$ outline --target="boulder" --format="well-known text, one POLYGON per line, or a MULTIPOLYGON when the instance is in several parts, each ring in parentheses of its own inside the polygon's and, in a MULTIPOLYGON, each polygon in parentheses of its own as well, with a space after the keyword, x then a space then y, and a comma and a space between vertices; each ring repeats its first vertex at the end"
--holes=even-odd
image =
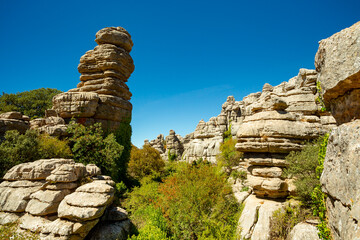
POLYGON ((291 231, 288 237, 288 240, 310 240, 308 239, 315 240, 320 240, 320 239, 318 235, 318 230, 316 226, 306 223, 303 222, 296 225, 294 227, 291 231))

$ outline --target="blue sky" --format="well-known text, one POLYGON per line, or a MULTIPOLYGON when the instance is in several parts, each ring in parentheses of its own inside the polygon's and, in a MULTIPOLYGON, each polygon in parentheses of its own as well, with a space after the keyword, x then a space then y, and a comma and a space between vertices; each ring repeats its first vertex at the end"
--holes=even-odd
POLYGON ((228 95, 234 95, 237 101, 250 93, 260 91, 265 83, 276 85, 296 75, 299 68, 314 68, 314 57, 320 40, 328 37, 360 20, 360 0, 328 1, 225 1, 186 1, 89 1, 76 0, 50 1, 38 0, 34 1, 0 0, 0 63, 1 79, 0 92, 12 93, 44 87, 55 88, 64 91, 76 87, 80 75, 77 70, 80 57, 87 51, 95 47, 95 33, 102 28, 110 26, 121 26, 127 29, 132 36, 134 43, 132 54, 136 69, 127 83, 132 93, 133 115, 132 119, 133 135, 132 140, 135 145, 141 146, 144 139, 154 139, 160 133, 168 134, 171 128, 183 136, 194 130, 199 120, 206 120, 219 114, 223 103, 228 95))

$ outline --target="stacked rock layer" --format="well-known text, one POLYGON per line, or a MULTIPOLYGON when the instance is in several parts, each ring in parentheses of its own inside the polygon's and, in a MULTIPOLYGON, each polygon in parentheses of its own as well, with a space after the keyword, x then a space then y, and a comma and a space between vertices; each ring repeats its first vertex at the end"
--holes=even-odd
POLYGON ((118 127, 120 122, 130 121, 131 117, 132 105, 129 101, 132 95, 126 83, 131 74, 134 70, 134 64, 130 54, 133 44, 130 34, 124 28, 118 27, 109 27, 101 30, 96 33, 96 41, 99 45, 87 52, 81 58, 78 70, 81 74, 80 78, 80 82, 75 89, 72 89, 67 92, 56 95, 53 99, 53 107, 61 117, 68 121, 72 118, 76 118, 80 122, 84 124, 92 124, 96 122, 102 123, 104 128, 115 129, 118 127))
POLYGON ((85 166, 80 163, 76 163, 71 159, 44 159, 18 165, 9 170, 4 176, 4 180, 0 185, 0 224, 5 224, 19 221, 19 227, 18 231, 23 231, 28 230, 39 234, 40 239, 84 239, 89 232, 98 222, 108 206, 112 203, 114 196, 114 183, 110 177, 100 175, 100 169, 94 165, 90 164, 85 166), (91 178, 91 182, 81 185, 80 182, 83 177, 91 178))
POLYGON ((321 82, 325 104, 330 108, 339 126, 332 131, 329 138, 326 155, 324 162, 324 169, 321 178, 322 189, 327 195, 326 205, 328 210, 328 214, 329 224, 334 240, 347 239, 360 239, 360 191, 359 187, 360 183, 360 134, 360 21, 349 28, 343 30, 324 40, 320 41, 318 50, 315 61, 316 68, 319 73, 319 81, 321 82))
POLYGON ((282 169, 286 166, 285 157, 292 151, 300 150, 305 142, 316 138, 324 134, 334 126, 335 120, 327 113, 321 111, 321 106, 315 101, 318 95, 316 91, 316 84, 317 74, 315 70, 300 69, 299 74, 288 82, 284 82, 277 86, 273 87, 268 84, 265 84, 261 93, 255 96, 251 95, 243 100, 245 117, 237 132, 237 136, 238 142, 236 146, 237 151, 244 152, 244 160, 250 164, 249 168, 248 183, 253 189, 255 194, 260 197, 279 198, 286 197, 289 193, 288 180, 282 178, 282 169))
POLYGON ((17 130, 21 133, 25 133, 30 127, 30 122, 29 124, 30 119, 27 115, 23 115, 19 112, 8 112, 0 114, 0 137, 4 136, 6 131, 11 130, 17 130))

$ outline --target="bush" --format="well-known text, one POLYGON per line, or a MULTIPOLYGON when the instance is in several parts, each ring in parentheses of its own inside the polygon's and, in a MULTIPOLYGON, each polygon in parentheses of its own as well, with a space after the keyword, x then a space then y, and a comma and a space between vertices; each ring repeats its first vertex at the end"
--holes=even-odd
POLYGON ((67 145, 67 142, 45 135, 40 135, 37 131, 33 130, 28 130, 25 134, 21 134, 15 130, 11 130, 6 132, 3 140, 0 145, 0 176, 2 177, 8 170, 14 166, 22 163, 34 161, 39 159, 48 158, 66 158, 71 157, 71 153, 70 149, 67 145))
POLYGON ((151 175, 157 175, 161 174, 164 170, 165 164, 164 160, 161 158, 160 153, 149 145, 144 145, 142 149, 140 149, 134 146, 132 147, 130 160, 127 171, 130 176, 137 180, 141 180, 143 177, 151 175))
POLYGON ((114 179, 112 180, 118 181, 118 169, 117 164, 123 151, 124 147, 119 144, 116 140, 114 134, 110 134, 105 138, 101 126, 101 124, 97 123, 91 126, 87 127, 77 123, 71 123, 68 128, 68 132, 72 135, 69 139, 75 162, 80 162, 84 164, 90 164, 88 163, 96 164, 101 170, 103 174, 109 175, 114 179))
POLYGON ((231 189, 226 180, 226 176, 218 172, 216 167, 208 164, 201 164, 192 166, 188 164, 180 164, 177 172, 165 179, 163 184, 160 185, 159 190, 160 195, 156 204, 162 210, 163 214, 167 220, 168 225, 175 239, 197 239, 201 238, 231 239, 235 234, 236 225, 238 218, 237 214, 238 210, 238 205, 232 195, 231 189))
POLYGON ((296 187, 296 192, 298 197, 305 205, 310 206, 312 200, 311 198, 311 194, 314 188, 320 183, 317 177, 316 169, 318 165, 318 156, 320 141, 316 141, 312 143, 308 143, 303 147, 302 151, 295 152, 291 152, 286 158, 288 164, 288 168, 283 171, 284 176, 290 178, 295 178, 294 183, 296 187))
POLYGON ((56 89, 46 88, 42 88, 33 90, 29 91, 26 91, 14 94, 10 94, 4 93, 0 96, 0 113, 5 112, 13 111, 17 111, 22 113, 28 116, 33 119, 34 118, 43 117, 46 109, 51 109, 52 105, 52 98, 56 95, 62 92, 62 91, 56 89))
POLYGON ((298 206, 293 207, 288 204, 284 207, 286 208, 281 208, 275 211, 274 212, 271 218, 270 223, 270 239, 277 240, 285 240, 293 227, 297 224, 303 221, 308 217, 312 215, 311 214, 309 210, 302 207, 298 205, 298 206))
POLYGON ((49 135, 44 134, 39 136, 38 149, 39 155, 40 153, 41 158, 72 158, 72 153, 68 144, 68 141, 64 140, 60 140, 57 138, 49 136, 49 135))
POLYGON ((241 160, 242 160, 243 154, 237 151, 236 151, 235 147, 236 143, 236 139, 231 138, 227 138, 220 146, 220 149, 221 153, 217 155, 216 159, 219 165, 224 168, 226 173, 230 176, 232 172, 234 167, 238 166, 241 160))
POLYGON ((115 160, 116 167, 117 171, 116 172, 116 176, 114 176, 114 179, 119 182, 123 180, 125 184, 130 185, 131 185, 130 181, 126 178, 127 174, 127 166, 130 160, 132 146, 131 141, 132 131, 131 124, 130 126, 131 119, 129 118, 120 123, 120 125, 116 131, 114 133, 116 141, 119 144, 124 147, 123 148, 122 153, 120 157, 115 160))

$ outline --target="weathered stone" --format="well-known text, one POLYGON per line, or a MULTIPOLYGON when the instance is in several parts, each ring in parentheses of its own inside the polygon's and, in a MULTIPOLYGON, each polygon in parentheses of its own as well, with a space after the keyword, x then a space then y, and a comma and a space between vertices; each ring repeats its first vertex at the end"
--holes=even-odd
POLYGON ((0 211, 13 212, 21 212, 25 211, 26 206, 30 198, 30 195, 35 192, 39 190, 41 187, 35 187, 19 188, 4 187, 0 188, 0 211))
POLYGON ((101 169, 94 164, 88 164, 87 163, 86 168, 87 175, 92 176, 96 176, 101 174, 101 169))
POLYGON ((80 192, 97 193, 112 193, 114 192, 114 188, 111 186, 105 183, 97 181, 96 181, 83 185, 76 189, 76 192, 80 192))
POLYGON ((86 171, 86 167, 82 164, 80 163, 76 163, 74 164, 64 164, 57 168, 52 171, 50 176, 47 177, 46 180, 52 182, 72 182, 76 181, 84 176, 86 171))
POLYGON ((290 240, 310 240, 308 239, 315 240, 320 240, 319 236, 318 235, 318 229, 314 226, 310 224, 306 223, 300 223, 296 225, 295 225, 293 229, 292 229, 288 238, 290 240))
POLYGON ((99 98, 97 93, 85 92, 81 92, 77 93, 73 92, 66 92, 57 95, 53 97, 53 108, 58 112, 59 116, 63 118, 82 117, 91 117, 95 115, 96 109, 98 105, 99 98))
POLYGON ((64 199, 60 204, 58 208, 58 217, 68 219, 74 221, 87 221, 95 219, 101 217, 104 212, 106 208, 106 206, 101 207, 97 208, 93 207, 79 207, 68 205, 64 199))
POLYGON ((270 238, 270 219, 274 211, 282 207, 284 203, 275 201, 260 199, 253 195, 250 195, 244 202, 245 206, 242 212, 241 216, 239 220, 238 227, 239 234, 242 238, 246 239, 269 240, 270 238))
POLYGON ((17 165, 12 168, 5 174, 3 178, 7 180, 18 180, 22 179, 27 180, 42 180, 47 178, 51 173, 54 169, 63 164, 68 164, 75 163, 74 160, 70 159, 62 159, 58 158, 60 159, 50 159, 38 160, 33 162, 25 163, 17 165))
POLYGON ((127 239, 127 236, 130 230, 131 223, 130 220, 123 220, 125 221, 115 222, 104 222, 97 225, 92 231, 90 235, 91 235, 90 240, 123 240, 127 239))
POLYGON ((329 225, 334 235, 334 239, 354 239, 355 236, 360 236, 360 229, 356 222, 360 221, 360 214, 356 210, 360 200, 360 191, 358 187, 360 183, 359 173, 360 165, 359 159, 360 157, 360 119, 353 122, 343 124, 332 131, 329 140, 324 165, 324 169, 321 178, 322 189, 328 196, 327 207, 330 214, 329 221, 329 225))
POLYGON ((119 207, 109 207, 105 212, 101 220, 104 221, 122 221, 128 219, 128 214, 126 210, 119 207))
POLYGON ((32 232, 40 232, 45 224, 52 222, 44 218, 30 215, 31 214, 26 214, 19 219, 20 225, 18 226, 22 229, 29 230, 32 232))
POLYGON ((96 39, 95 41, 99 44, 112 44, 120 47, 125 49, 126 51, 130 52, 132 48, 133 44, 130 34, 123 28, 121 27, 109 27, 102 29, 96 33, 96 39))
POLYGON ((99 207, 107 205, 113 200, 113 194, 94 193, 80 192, 75 192, 65 197, 64 201, 68 204, 72 206, 85 207, 99 207), (87 198, 87 201, 82 200, 87 198))
POLYGON ((0 212, 0 225, 4 225, 9 223, 13 223, 17 221, 23 214, 19 213, 2 212, 0 212))

